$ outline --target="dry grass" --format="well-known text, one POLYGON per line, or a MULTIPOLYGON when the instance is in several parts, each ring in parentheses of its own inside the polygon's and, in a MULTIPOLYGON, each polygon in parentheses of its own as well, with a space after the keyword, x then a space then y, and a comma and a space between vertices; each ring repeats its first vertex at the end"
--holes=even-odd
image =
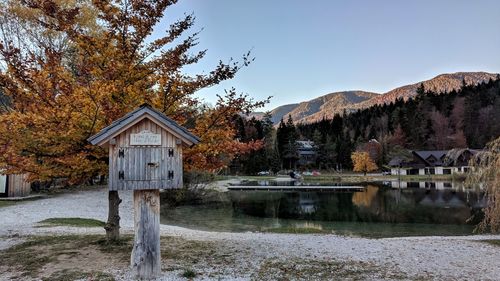
POLYGON ((10 248, 4 251, 0 252, 0 273, 7 272, 14 273, 14 278, 21 280, 29 277, 38 279, 55 280, 73 280, 71 279, 63 279, 67 276, 81 275, 90 276, 96 275, 108 278, 103 280, 110 280, 103 272, 110 268, 118 266, 126 266, 130 254, 131 244, 131 238, 126 236, 121 244, 111 245, 106 243, 103 236, 97 235, 89 235, 85 236, 75 235, 67 235, 65 236, 42 236, 30 237, 27 241, 10 248))
POLYGON ((43 278, 42 277, 42 281, 66 281, 81 280, 104 281, 114 281, 115 279, 111 274, 98 271, 83 272, 76 270, 65 269, 63 270, 52 273, 49 277, 43 278))
POLYGON ((267 260, 262 263, 259 270, 252 277, 253 280, 396 280, 409 279, 406 275, 383 267, 377 266, 369 262, 365 262, 346 260, 341 261, 337 260, 317 260, 293 259, 291 260, 267 260))
MULTIPOLYGON (((73 280, 77 279, 92 280, 114 280, 108 271, 112 269, 128 269, 132 247, 133 237, 125 234, 118 243, 108 243, 103 235, 65 235, 63 236, 38 236, 28 237, 26 241, 8 249, 0 252, 0 280, 2 275, 7 273, 13 275, 12 279, 23 280, 27 279, 46 280, 73 280)), ((163 271, 181 270, 188 271, 199 263, 213 266, 229 262, 214 251, 214 244, 209 242, 191 241, 175 237, 161 237, 163 271)))
MULTIPOLYGON (((190 279, 199 278, 227 279, 241 277, 256 280, 366 280, 385 280, 418 279, 421 277, 408 277, 399 270, 367 262, 310 258, 292 258, 283 260, 279 257, 262 256, 250 249, 225 241, 215 242, 188 240, 177 237, 161 237, 162 272, 170 272, 176 276, 190 279)), ((61 281, 77 279, 111 281, 115 278, 111 273, 117 270, 128 271, 132 246, 132 236, 123 236, 119 243, 109 244, 105 241, 103 235, 66 235, 64 236, 45 236, 27 237, 26 241, 0 253, 0 280, 5 276, 13 280, 52 280, 61 281)), ((433 276, 424 276, 423 280, 433 276)))

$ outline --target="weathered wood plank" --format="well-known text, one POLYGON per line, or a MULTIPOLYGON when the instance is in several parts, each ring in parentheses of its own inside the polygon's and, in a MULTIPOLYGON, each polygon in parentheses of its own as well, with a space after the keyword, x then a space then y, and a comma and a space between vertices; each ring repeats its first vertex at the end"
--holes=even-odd
POLYGON ((136 278, 145 279, 152 279, 158 277, 161 272, 160 236, 159 228, 160 218, 160 203, 159 190, 134 190, 134 225, 135 235, 133 248, 131 256, 131 264, 133 272, 136 278))
POLYGON ((30 184, 26 180, 26 175, 24 174, 11 174, 7 176, 8 193, 7 196, 10 197, 24 197, 29 195, 31 190, 31 188, 30 184))

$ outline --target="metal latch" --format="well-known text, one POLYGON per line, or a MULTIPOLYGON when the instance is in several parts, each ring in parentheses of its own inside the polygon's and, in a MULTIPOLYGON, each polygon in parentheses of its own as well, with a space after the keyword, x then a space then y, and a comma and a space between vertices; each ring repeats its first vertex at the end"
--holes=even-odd
POLYGON ((169 157, 173 157, 174 156, 174 152, 173 148, 170 148, 168 151, 168 155, 169 157))
POLYGON ((119 179, 123 180, 124 178, 124 171, 122 170, 123 171, 119 171, 118 176, 119 179))
POLYGON ((118 153, 118 157, 121 158, 125 157, 124 156, 124 149, 119 149, 118 153))
POLYGON ((170 180, 174 178, 174 171, 170 170, 172 171, 168 171, 168 179, 170 180))

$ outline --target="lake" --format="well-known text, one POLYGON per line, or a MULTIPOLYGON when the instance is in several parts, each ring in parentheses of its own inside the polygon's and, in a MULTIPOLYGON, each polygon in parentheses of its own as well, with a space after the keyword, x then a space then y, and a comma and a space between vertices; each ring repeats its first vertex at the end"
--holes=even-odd
MULTIPOLYGON (((257 232, 324 233, 333 233, 341 235, 372 237, 388 237, 434 235, 469 235, 473 233, 474 227, 482 218, 481 210, 486 203, 484 193, 476 189, 466 189, 461 185, 451 185, 438 182, 409 186, 425 186, 423 187, 392 188, 390 183, 359 183, 363 188, 358 191, 330 190, 273 190, 235 190, 224 193, 228 200, 216 204, 192 206, 183 206, 175 208, 162 208, 161 218, 162 223, 203 230, 242 232, 248 231, 257 232)), ((247 186, 294 186, 299 187, 310 186, 344 186, 353 184, 303 183, 298 186, 296 182, 253 181, 241 183, 247 186)))

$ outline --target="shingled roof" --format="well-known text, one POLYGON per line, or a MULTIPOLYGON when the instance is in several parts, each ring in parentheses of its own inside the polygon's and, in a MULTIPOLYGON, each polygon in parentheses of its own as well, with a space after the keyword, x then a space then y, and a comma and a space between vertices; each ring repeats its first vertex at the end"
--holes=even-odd
POLYGON ((87 139, 91 143, 94 145, 102 145, 108 142, 113 137, 119 134, 127 125, 136 121, 148 115, 158 122, 178 135, 179 135, 183 142, 188 145, 193 145, 199 143, 200 139, 185 128, 181 126, 161 112, 155 109, 148 104, 144 104, 135 110, 116 120, 112 123, 93 136, 87 139))

